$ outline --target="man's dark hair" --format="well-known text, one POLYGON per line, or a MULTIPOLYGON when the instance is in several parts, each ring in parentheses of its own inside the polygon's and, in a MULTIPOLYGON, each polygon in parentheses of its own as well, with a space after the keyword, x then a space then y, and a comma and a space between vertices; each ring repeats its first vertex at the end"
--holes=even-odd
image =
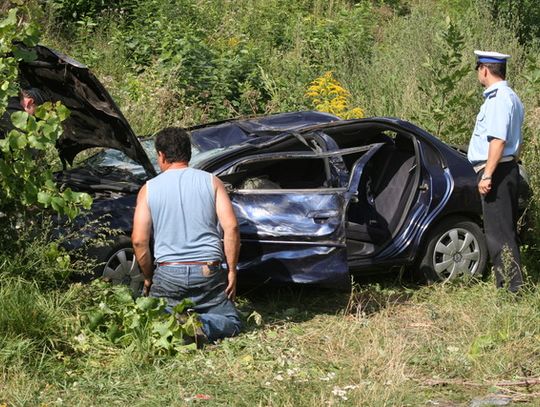
POLYGON ((35 104, 39 105, 43 104, 46 100, 46 98, 42 91, 40 89, 32 87, 27 87, 29 88, 23 88, 20 90, 19 97, 22 100, 23 97, 31 98, 33 99, 35 104))
POLYGON ((156 151, 163 153, 167 162, 171 163, 178 162, 189 162, 191 158, 191 142, 189 133, 184 129, 180 127, 169 127, 159 131, 156 136, 155 141, 155 145, 156 151))
POLYGON ((503 79, 506 79, 506 63, 477 63, 476 70, 478 70, 481 66, 485 66, 490 72, 493 75, 499 77, 503 79))

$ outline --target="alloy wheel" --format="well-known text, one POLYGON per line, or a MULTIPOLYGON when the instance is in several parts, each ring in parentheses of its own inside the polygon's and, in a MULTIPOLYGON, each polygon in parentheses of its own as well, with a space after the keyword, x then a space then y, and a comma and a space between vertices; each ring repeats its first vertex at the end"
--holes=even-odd
POLYGON ((448 281, 456 279, 469 279, 476 276, 479 270, 479 267, 481 255, 479 242, 472 232, 463 228, 452 228, 440 236, 435 245, 433 253, 433 269, 441 281, 448 281))
POLYGON ((133 248, 123 248, 113 253, 105 265, 103 271, 103 277, 109 280, 114 284, 121 284, 128 285, 134 294, 140 293, 144 279, 142 274, 134 257, 133 248))

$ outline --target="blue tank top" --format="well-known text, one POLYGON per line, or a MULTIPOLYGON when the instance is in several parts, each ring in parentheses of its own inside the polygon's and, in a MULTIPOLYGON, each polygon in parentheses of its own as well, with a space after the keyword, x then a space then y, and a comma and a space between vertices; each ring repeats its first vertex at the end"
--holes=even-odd
POLYGON ((191 168, 171 169, 164 172, 147 182, 147 202, 149 206, 153 223, 154 239, 154 256, 156 262, 193 261, 209 261, 222 260, 223 254, 221 238, 215 206, 215 193, 211 174, 203 171, 191 168))

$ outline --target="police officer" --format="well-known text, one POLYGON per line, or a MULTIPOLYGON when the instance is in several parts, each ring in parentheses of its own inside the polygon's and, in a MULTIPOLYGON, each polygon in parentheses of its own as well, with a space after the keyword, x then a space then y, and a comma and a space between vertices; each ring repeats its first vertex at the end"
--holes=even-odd
POLYGON ((517 232, 519 171, 517 161, 522 141, 521 127, 523 122, 524 112, 523 106, 519 98, 506 81, 506 62, 510 56, 496 52, 474 51, 477 58, 476 69, 479 81, 485 89, 483 93, 484 101, 478 114, 468 150, 468 158, 478 174, 478 188, 483 200, 483 217, 488 249, 495 274, 497 288, 507 285, 510 291, 516 292, 523 283, 521 271, 520 256, 517 232))

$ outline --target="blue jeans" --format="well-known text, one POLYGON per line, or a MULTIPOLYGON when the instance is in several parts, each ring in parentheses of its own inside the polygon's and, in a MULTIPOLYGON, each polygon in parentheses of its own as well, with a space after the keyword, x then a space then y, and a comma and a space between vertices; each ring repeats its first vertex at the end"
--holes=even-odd
POLYGON ((149 295, 153 297, 164 298, 167 302, 169 311, 185 298, 191 299, 195 304, 194 309, 200 316, 203 331, 211 341, 239 334, 242 325, 233 302, 227 298, 225 291, 227 284, 227 272, 220 266, 184 265, 175 265, 173 266, 158 266, 154 272, 153 281, 149 295))

